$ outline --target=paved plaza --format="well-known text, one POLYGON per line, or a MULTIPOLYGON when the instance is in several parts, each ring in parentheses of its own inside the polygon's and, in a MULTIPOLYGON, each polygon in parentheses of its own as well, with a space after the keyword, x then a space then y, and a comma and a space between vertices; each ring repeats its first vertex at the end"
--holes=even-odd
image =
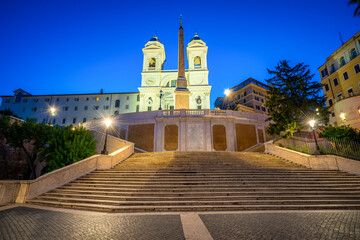
POLYGON ((43 207, 36 207, 29 205, 5 207, 0 208, 0 239, 152 239, 265 239, 360 239, 360 211, 273 211, 231 212, 165 213, 134 213, 130 214, 114 213, 104 213, 43 207))

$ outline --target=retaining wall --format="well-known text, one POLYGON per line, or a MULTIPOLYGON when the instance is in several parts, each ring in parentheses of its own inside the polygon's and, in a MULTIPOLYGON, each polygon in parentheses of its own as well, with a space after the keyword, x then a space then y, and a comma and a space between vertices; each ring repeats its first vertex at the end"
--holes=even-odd
POLYGON ((313 169, 322 170, 337 170, 346 172, 358 175, 360 175, 360 161, 358 161, 341 157, 332 155, 310 155, 291 150, 274 145, 272 141, 270 141, 265 143, 265 153, 267 153, 284 159, 291 162, 313 169))

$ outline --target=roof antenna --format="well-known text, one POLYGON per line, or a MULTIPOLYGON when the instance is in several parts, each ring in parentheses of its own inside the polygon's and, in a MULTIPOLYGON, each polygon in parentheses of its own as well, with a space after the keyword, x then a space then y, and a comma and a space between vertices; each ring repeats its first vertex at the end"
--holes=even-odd
POLYGON ((342 45, 344 44, 341 34, 341 32, 339 32, 339 34, 342 45))
POLYGON ((154 30, 155 37, 157 37, 157 30, 154 30))

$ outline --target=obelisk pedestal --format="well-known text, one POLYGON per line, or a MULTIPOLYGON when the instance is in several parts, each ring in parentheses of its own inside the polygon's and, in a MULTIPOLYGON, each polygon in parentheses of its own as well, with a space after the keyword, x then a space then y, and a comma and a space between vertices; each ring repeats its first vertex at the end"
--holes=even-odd
POLYGON ((187 88, 187 81, 185 77, 185 72, 184 51, 184 40, 182 24, 182 19, 180 15, 179 41, 178 52, 178 76, 176 84, 176 88, 174 93, 175 97, 175 109, 189 109, 189 99, 190 93, 188 89, 187 88))

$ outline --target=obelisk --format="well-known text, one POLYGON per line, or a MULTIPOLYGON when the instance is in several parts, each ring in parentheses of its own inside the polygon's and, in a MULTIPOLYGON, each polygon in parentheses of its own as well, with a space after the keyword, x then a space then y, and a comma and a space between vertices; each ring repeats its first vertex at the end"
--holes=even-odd
POLYGON ((179 35, 178 56, 178 76, 176 84, 176 88, 174 92, 175 98, 175 109, 189 109, 189 99, 190 93, 188 89, 187 88, 187 81, 185 75, 185 70, 184 49, 184 39, 182 23, 182 17, 180 14, 180 22, 179 35))

